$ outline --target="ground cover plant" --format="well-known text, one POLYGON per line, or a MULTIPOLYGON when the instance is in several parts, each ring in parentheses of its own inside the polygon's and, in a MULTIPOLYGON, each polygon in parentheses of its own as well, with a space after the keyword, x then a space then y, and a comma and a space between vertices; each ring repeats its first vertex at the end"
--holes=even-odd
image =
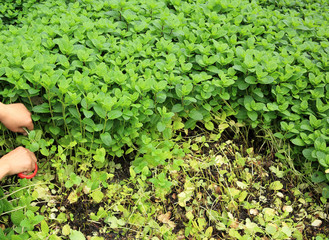
MULTIPOLYGON (((0 143, 2 154, 19 145, 25 146, 37 154, 40 161, 40 175, 31 181, 10 179, 2 194, 3 234, 12 239, 42 239, 46 236, 80 239, 83 234, 76 226, 85 224, 97 229, 97 224, 108 225, 98 231, 99 235, 111 233, 110 237, 144 237, 148 235, 177 239, 177 236, 196 238, 226 237, 246 239, 264 236, 281 239, 290 238, 315 237, 315 230, 306 230, 295 223, 303 222, 295 215, 285 213, 284 206, 297 211, 294 204, 295 199, 302 196, 300 209, 318 211, 316 205, 305 206, 304 202, 313 203, 312 198, 296 191, 289 191, 287 175, 279 172, 298 168, 306 178, 310 177, 322 195, 318 203, 322 211, 304 218, 308 225, 321 231, 327 212, 329 155, 328 151, 328 62, 329 46, 328 5, 325 0, 307 1, 218 1, 178 1, 174 0, 150 1, 103 1, 91 0, 69 1, 7 1, 0 8, 0 92, 3 103, 22 102, 32 111, 36 129, 26 137, 13 135, 3 128, 0 143), (229 117, 236 123, 232 128, 238 128, 243 122, 257 133, 263 133, 272 142, 281 141, 281 149, 267 149, 260 158, 266 161, 270 155, 287 163, 287 156, 294 160, 292 165, 264 170, 265 174, 276 174, 271 184, 260 176, 259 183, 270 186, 246 186, 244 177, 231 170, 238 180, 228 179, 214 160, 220 156, 215 153, 196 162, 190 155, 190 147, 196 155, 200 146, 189 138, 191 131, 208 131, 217 136, 210 140, 221 142, 221 132, 229 127, 229 117), (274 196, 288 185, 289 195, 283 200, 267 204, 249 202, 261 196, 255 190, 274 196), (82 210, 66 211, 66 207, 78 208, 80 202, 93 203, 82 216, 82 210), (197 198, 207 201, 193 212, 192 196, 197 198), (229 184, 216 192, 211 186, 220 179, 229 184), (220 204, 231 207, 217 212, 220 204), (178 185, 177 178, 181 175, 184 186, 178 185), (81 222, 80 218, 90 215, 90 219, 81 222), (207 181, 200 183, 202 173, 207 181), (109 202, 105 205, 100 205, 103 199, 109 202), (159 207, 161 202, 166 201, 164 208, 159 207), (157 219, 147 217, 156 213, 157 219), (211 189, 209 199, 205 194, 211 189), (128 197, 123 199, 116 192, 128 197)), ((223 153, 223 169, 253 166, 258 157, 242 152, 241 156, 252 160, 241 160, 234 154, 234 161, 228 161, 223 153)), ((294 184, 299 184, 301 180, 288 179, 294 184)), ((308 186, 306 192, 316 195, 308 186)), ((241 147, 228 144, 228 148, 241 147)))

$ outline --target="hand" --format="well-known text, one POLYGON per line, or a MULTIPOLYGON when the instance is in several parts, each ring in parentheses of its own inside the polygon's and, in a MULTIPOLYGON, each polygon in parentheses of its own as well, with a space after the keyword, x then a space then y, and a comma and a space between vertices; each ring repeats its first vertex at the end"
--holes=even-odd
POLYGON ((17 147, 17 148, 5 155, 0 159, 0 179, 5 176, 7 176, 17 174, 22 172, 25 174, 27 174, 31 172, 35 169, 35 164, 37 161, 37 159, 33 152, 23 147, 17 147))
POLYGON ((32 121, 31 114, 28 110, 24 105, 20 103, 10 104, 4 104, 0 103, 0 120, 6 128, 7 127, 10 131, 26 134, 25 130, 22 128, 25 127, 29 129, 29 130, 33 130, 34 126, 32 121))

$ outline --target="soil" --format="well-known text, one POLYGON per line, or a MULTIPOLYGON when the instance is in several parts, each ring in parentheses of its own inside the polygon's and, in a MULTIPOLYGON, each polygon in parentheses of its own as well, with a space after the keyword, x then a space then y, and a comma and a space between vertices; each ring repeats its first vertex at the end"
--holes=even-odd
MULTIPOLYGON (((229 140, 238 146, 243 146, 238 150, 243 156, 247 156, 246 149, 253 147, 255 153, 263 155, 263 160, 256 163, 247 161, 245 167, 250 168, 255 168, 255 175, 254 182, 259 182, 263 186, 268 185, 269 182, 280 181, 283 185, 282 192, 292 203, 298 201, 292 190, 298 183, 298 179, 289 174, 284 179, 280 179, 269 169, 272 165, 276 166, 277 162, 275 155, 272 151, 268 151, 264 146, 264 142, 261 138, 257 138, 255 133, 251 131, 248 134, 248 141, 249 145, 245 146, 245 140, 235 136, 233 131, 228 130, 223 133, 220 142, 208 141, 208 147, 203 146, 199 149, 197 154, 203 156, 209 154, 209 152, 218 152, 219 145, 229 140)), ((107 239, 135 239, 137 233, 129 229, 128 225, 126 229, 118 229, 109 231, 109 226, 103 218, 98 221, 93 221, 89 219, 90 213, 97 213, 100 207, 106 208, 105 204, 107 201, 106 197, 101 203, 95 203, 90 196, 82 194, 79 198, 79 201, 71 204, 67 198, 58 200, 56 207, 59 211, 65 207, 65 211, 68 221, 59 226, 60 230, 65 224, 69 224, 72 229, 81 231, 86 236, 92 236, 96 235, 107 239)), ((185 227, 189 221, 186 216, 186 210, 178 204, 178 199, 177 195, 181 192, 185 179, 183 175, 177 179, 181 182, 180 186, 175 187, 166 197, 166 201, 161 204, 167 210, 172 212, 172 220, 176 225, 172 232, 180 235, 184 235, 185 227)), ((226 209, 221 202, 221 198, 216 198, 211 190, 206 187, 199 187, 198 191, 200 194, 198 201, 202 208, 221 212, 226 209)), ((322 219, 322 223, 320 227, 316 227, 312 226, 311 219, 303 219, 304 227, 303 234, 307 239, 311 239, 319 234, 323 234, 329 237, 329 223, 328 219, 322 219)), ((134 153, 128 156, 114 159, 114 163, 122 165, 120 169, 115 171, 115 177, 111 181, 119 182, 130 177, 129 168, 134 157, 134 153)), ((204 213, 207 224, 206 229, 211 226, 213 227, 213 237, 216 239, 231 239, 227 232, 218 230, 213 222, 204 213)), ((218 180, 220 176, 216 167, 212 166, 207 169, 202 170, 203 177, 212 181, 218 180)), ((238 221, 242 222, 248 218, 252 220, 256 217, 252 215, 242 206, 238 206, 235 212, 238 221)), ((192 142, 199 136, 208 134, 198 129, 206 129, 201 125, 200 127, 188 132, 188 136, 183 130, 181 133, 183 139, 191 138, 192 142)), ((274 204, 274 199, 275 191, 266 189, 261 193, 269 201, 262 203, 262 207, 272 207, 274 204)), ((304 193, 308 192, 315 204, 321 205, 320 196, 314 189, 309 187, 303 190, 304 193)), ((259 193, 257 189, 249 187, 248 192, 251 193, 248 201, 257 200, 259 193)), ((236 156, 234 148, 230 149, 230 145, 228 145, 226 154, 229 160, 233 162, 236 156)), ((12 176, 5 179, 2 184, 3 186, 14 184, 17 180, 17 176, 12 176)), ((294 212, 290 213, 289 218, 296 222, 300 220, 298 215, 299 209, 294 209, 294 212)), ((310 204, 310 208, 304 207, 306 211, 309 210, 308 214, 312 214, 314 210, 310 204)), ((195 174, 201 174, 192 171, 188 172, 191 178, 195 174)), ((223 195, 220 189, 216 189, 216 195, 223 195)), ((230 174, 223 175, 228 183, 230 174)), ((188 201, 187 206, 193 206, 193 201, 188 201)), ((153 197, 149 201, 157 202, 158 200, 153 197)), ((239 172, 241 169, 234 169, 233 172, 239 172)), ((323 209, 325 213, 329 214, 328 209, 323 209)), ((65 192, 64 188, 61 192, 65 192)), ((243 235, 242 229, 240 232, 243 235)))

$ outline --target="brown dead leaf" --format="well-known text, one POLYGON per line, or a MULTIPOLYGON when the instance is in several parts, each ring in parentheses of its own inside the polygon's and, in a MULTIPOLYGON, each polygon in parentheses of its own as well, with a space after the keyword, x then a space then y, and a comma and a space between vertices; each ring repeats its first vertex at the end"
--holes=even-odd
POLYGON ((7 229, 5 228, 7 227, 3 224, 0 224, 0 228, 3 230, 7 229))
POLYGON ((169 227, 174 228, 176 227, 176 224, 172 221, 170 221, 171 213, 169 210, 166 214, 162 214, 158 216, 158 219, 161 223, 168 224, 169 227))
POLYGON ((302 233, 304 231, 305 227, 304 223, 300 222, 302 223, 298 223, 296 227, 298 231, 302 233))
POLYGON ((173 193, 172 196, 173 199, 176 199, 177 197, 176 193, 173 193))
POLYGON ((221 192, 222 192, 220 187, 217 185, 215 185, 215 191, 217 194, 221 194, 221 192))
POLYGON ((230 227, 235 229, 239 227, 239 222, 235 221, 233 221, 230 225, 230 227))
POLYGON ((256 209, 250 209, 249 212, 252 216, 253 215, 257 216, 259 213, 260 212, 256 209))

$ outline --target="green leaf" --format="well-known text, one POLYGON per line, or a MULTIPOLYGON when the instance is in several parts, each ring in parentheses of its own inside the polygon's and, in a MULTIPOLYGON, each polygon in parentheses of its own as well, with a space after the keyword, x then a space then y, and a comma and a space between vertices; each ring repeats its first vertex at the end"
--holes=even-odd
POLYGON ((329 199, 329 186, 328 185, 322 189, 322 196, 327 199, 329 199))
POLYGON ((91 196, 93 200, 97 203, 100 203, 102 200, 104 196, 103 192, 99 190, 95 190, 97 191, 92 192, 91 196))
POLYGON ((245 55, 244 63, 249 69, 255 67, 257 64, 257 62, 253 60, 253 58, 252 54, 248 53, 245 55))
POLYGON ((95 111, 98 115, 99 116, 103 119, 105 119, 106 115, 106 111, 99 105, 95 105, 94 108, 95 111))
POLYGON ((49 232, 49 228, 45 220, 42 220, 41 225, 41 230, 43 234, 47 235, 49 232))
POLYGON ((190 117, 194 120, 199 121, 203 119, 203 116, 201 112, 195 109, 193 109, 189 114, 190 117))
POLYGON ((158 92, 156 96, 156 99, 157 103, 161 103, 165 102, 166 98, 167 98, 167 94, 165 92, 161 91, 162 92, 158 92))
POLYGON ((297 138, 291 140, 291 141, 294 145, 301 146, 305 146, 305 144, 303 140, 301 138, 297 137, 297 138))
POLYGON ((110 146, 113 140, 110 134, 111 133, 106 132, 104 134, 103 132, 100 136, 100 137, 102 141, 105 145, 110 146))
POLYGON ((239 89, 242 90, 244 90, 248 88, 249 86, 249 84, 244 81, 240 79, 239 80, 235 82, 237 83, 239 89))
POLYGON ((109 112, 108 115, 109 119, 114 120, 112 119, 116 119, 122 116, 122 111, 118 110, 113 110, 109 112))
POLYGON ((60 132, 60 128, 56 126, 52 126, 52 124, 49 128, 50 132, 55 135, 58 135, 60 132))
POLYGON ((182 89, 182 84, 177 84, 175 88, 176 95, 180 98, 184 97, 183 96, 182 89))
POLYGON ((94 160, 100 162, 104 162, 105 160, 106 150, 104 148, 100 148, 96 150, 96 153, 93 157, 94 160))
POLYGON ((34 66, 35 64, 32 58, 30 57, 29 57, 24 60, 22 65, 25 70, 31 70, 34 66))
POLYGON ((70 177, 74 184, 79 185, 80 185, 82 179, 80 179, 82 178, 76 175, 76 174, 72 172, 70 175, 70 177))
POLYGON ((92 117, 94 113, 91 111, 89 111, 85 109, 83 109, 83 112, 86 118, 91 118, 92 117))
POLYGON ((67 224, 63 226, 62 229, 62 233, 64 236, 68 236, 70 234, 71 230, 70 226, 68 225, 70 224, 67 224))
POLYGON ((86 239, 83 234, 84 233, 79 232, 81 231, 73 230, 69 237, 70 240, 84 240, 86 239))
POLYGON ((195 127, 196 123, 196 121, 192 119, 189 119, 189 120, 185 122, 185 124, 184 128, 187 129, 193 129, 195 127))
POLYGON ((24 219, 25 219, 25 214, 24 216, 23 210, 17 210, 19 211, 15 211, 11 213, 11 220, 16 226, 20 226, 21 221, 24 219))
POLYGON ((65 187, 68 189, 72 187, 74 185, 73 181, 69 180, 68 179, 65 183, 65 187))
POLYGON ((40 223, 44 218, 44 216, 39 215, 35 215, 37 216, 33 217, 32 222, 33 225, 36 225, 40 223))
POLYGON ((172 109, 172 113, 173 112, 175 113, 180 112, 184 110, 184 107, 180 104, 175 104, 172 109))
POLYGON ((48 103, 42 103, 44 104, 34 106, 32 109, 33 112, 38 113, 49 113, 50 111, 48 103))
POLYGON ((39 142, 32 142, 28 147, 29 150, 33 152, 34 152, 38 151, 40 147, 38 143, 39 142))
POLYGON ((163 132, 164 139, 168 140, 171 139, 172 135, 172 131, 171 128, 165 128, 165 130, 163 132))
POLYGON ((193 66, 192 63, 185 63, 187 64, 182 64, 182 67, 181 65, 183 72, 187 72, 191 70, 192 66, 193 66))
POLYGON ((318 183, 322 182, 326 180, 326 175, 322 172, 318 171, 314 173, 311 178, 312 182, 317 183, 318 183))
POLYGON ((278 132, 273 134, 275 135, 274 136, 280 139, 283 139, 284 137, 284 135, 282 133, 278 132))
POLYGON ((76 108, 70 107, 72 108, 68 108, 69 111, 74 118, 79 119, 80 117, 80 115, 76 108))
POLYGON ((1 227, 0 229, 0 239, 6 239, 6 237, 1 227))
POLYGON ((312 156, 312 152, 314 151, 314 148, 307 148, 303 150, 302 153, 304 157, 308 160, 314 161, 315 159, 316 161, 316 158, 312 156))
POLYGON ((165 130, 166 126, 163 122, 158 122, 157 125, 157 129, 159 132, 163 132, 165 130))
POLYGON ((325 152, 326 150, 326 141, 323 137, 319 137, 315 139, 314 144, 315 149, 318 150, 325 152))
POLYGON ((206 129, 210 131, 214 130, 214 124, 210 121, 206 122, 205 125, 206 129))
POLYGON ((275 225, 270 223, 268 225, 267 223, 265 230, 268 234, 273 235, 277 232, 277 229, 275 225))
POLYGON ((284 234, 285 233, 286 236, 290 238, 292 233, 292 230, 287 226, 283 226, 281 230, 284 234))
POLYGON ((269 187, 270 191, 271 190, 277 191, 282 189, 283 188, 283 184, 279 181, 274 181, 276 182, 272 182, 269 187))
POLYGON ((253 121, 256 121, 258 117, 258 116, 257 112, 253 111, 248 111, 247 114, 249 118, 253 121))
POLYGON ((258 81, 261 82, 263 84, 270 84, 274 82, 274 78, 271 76, 267 76, 263 78, 258 81))

